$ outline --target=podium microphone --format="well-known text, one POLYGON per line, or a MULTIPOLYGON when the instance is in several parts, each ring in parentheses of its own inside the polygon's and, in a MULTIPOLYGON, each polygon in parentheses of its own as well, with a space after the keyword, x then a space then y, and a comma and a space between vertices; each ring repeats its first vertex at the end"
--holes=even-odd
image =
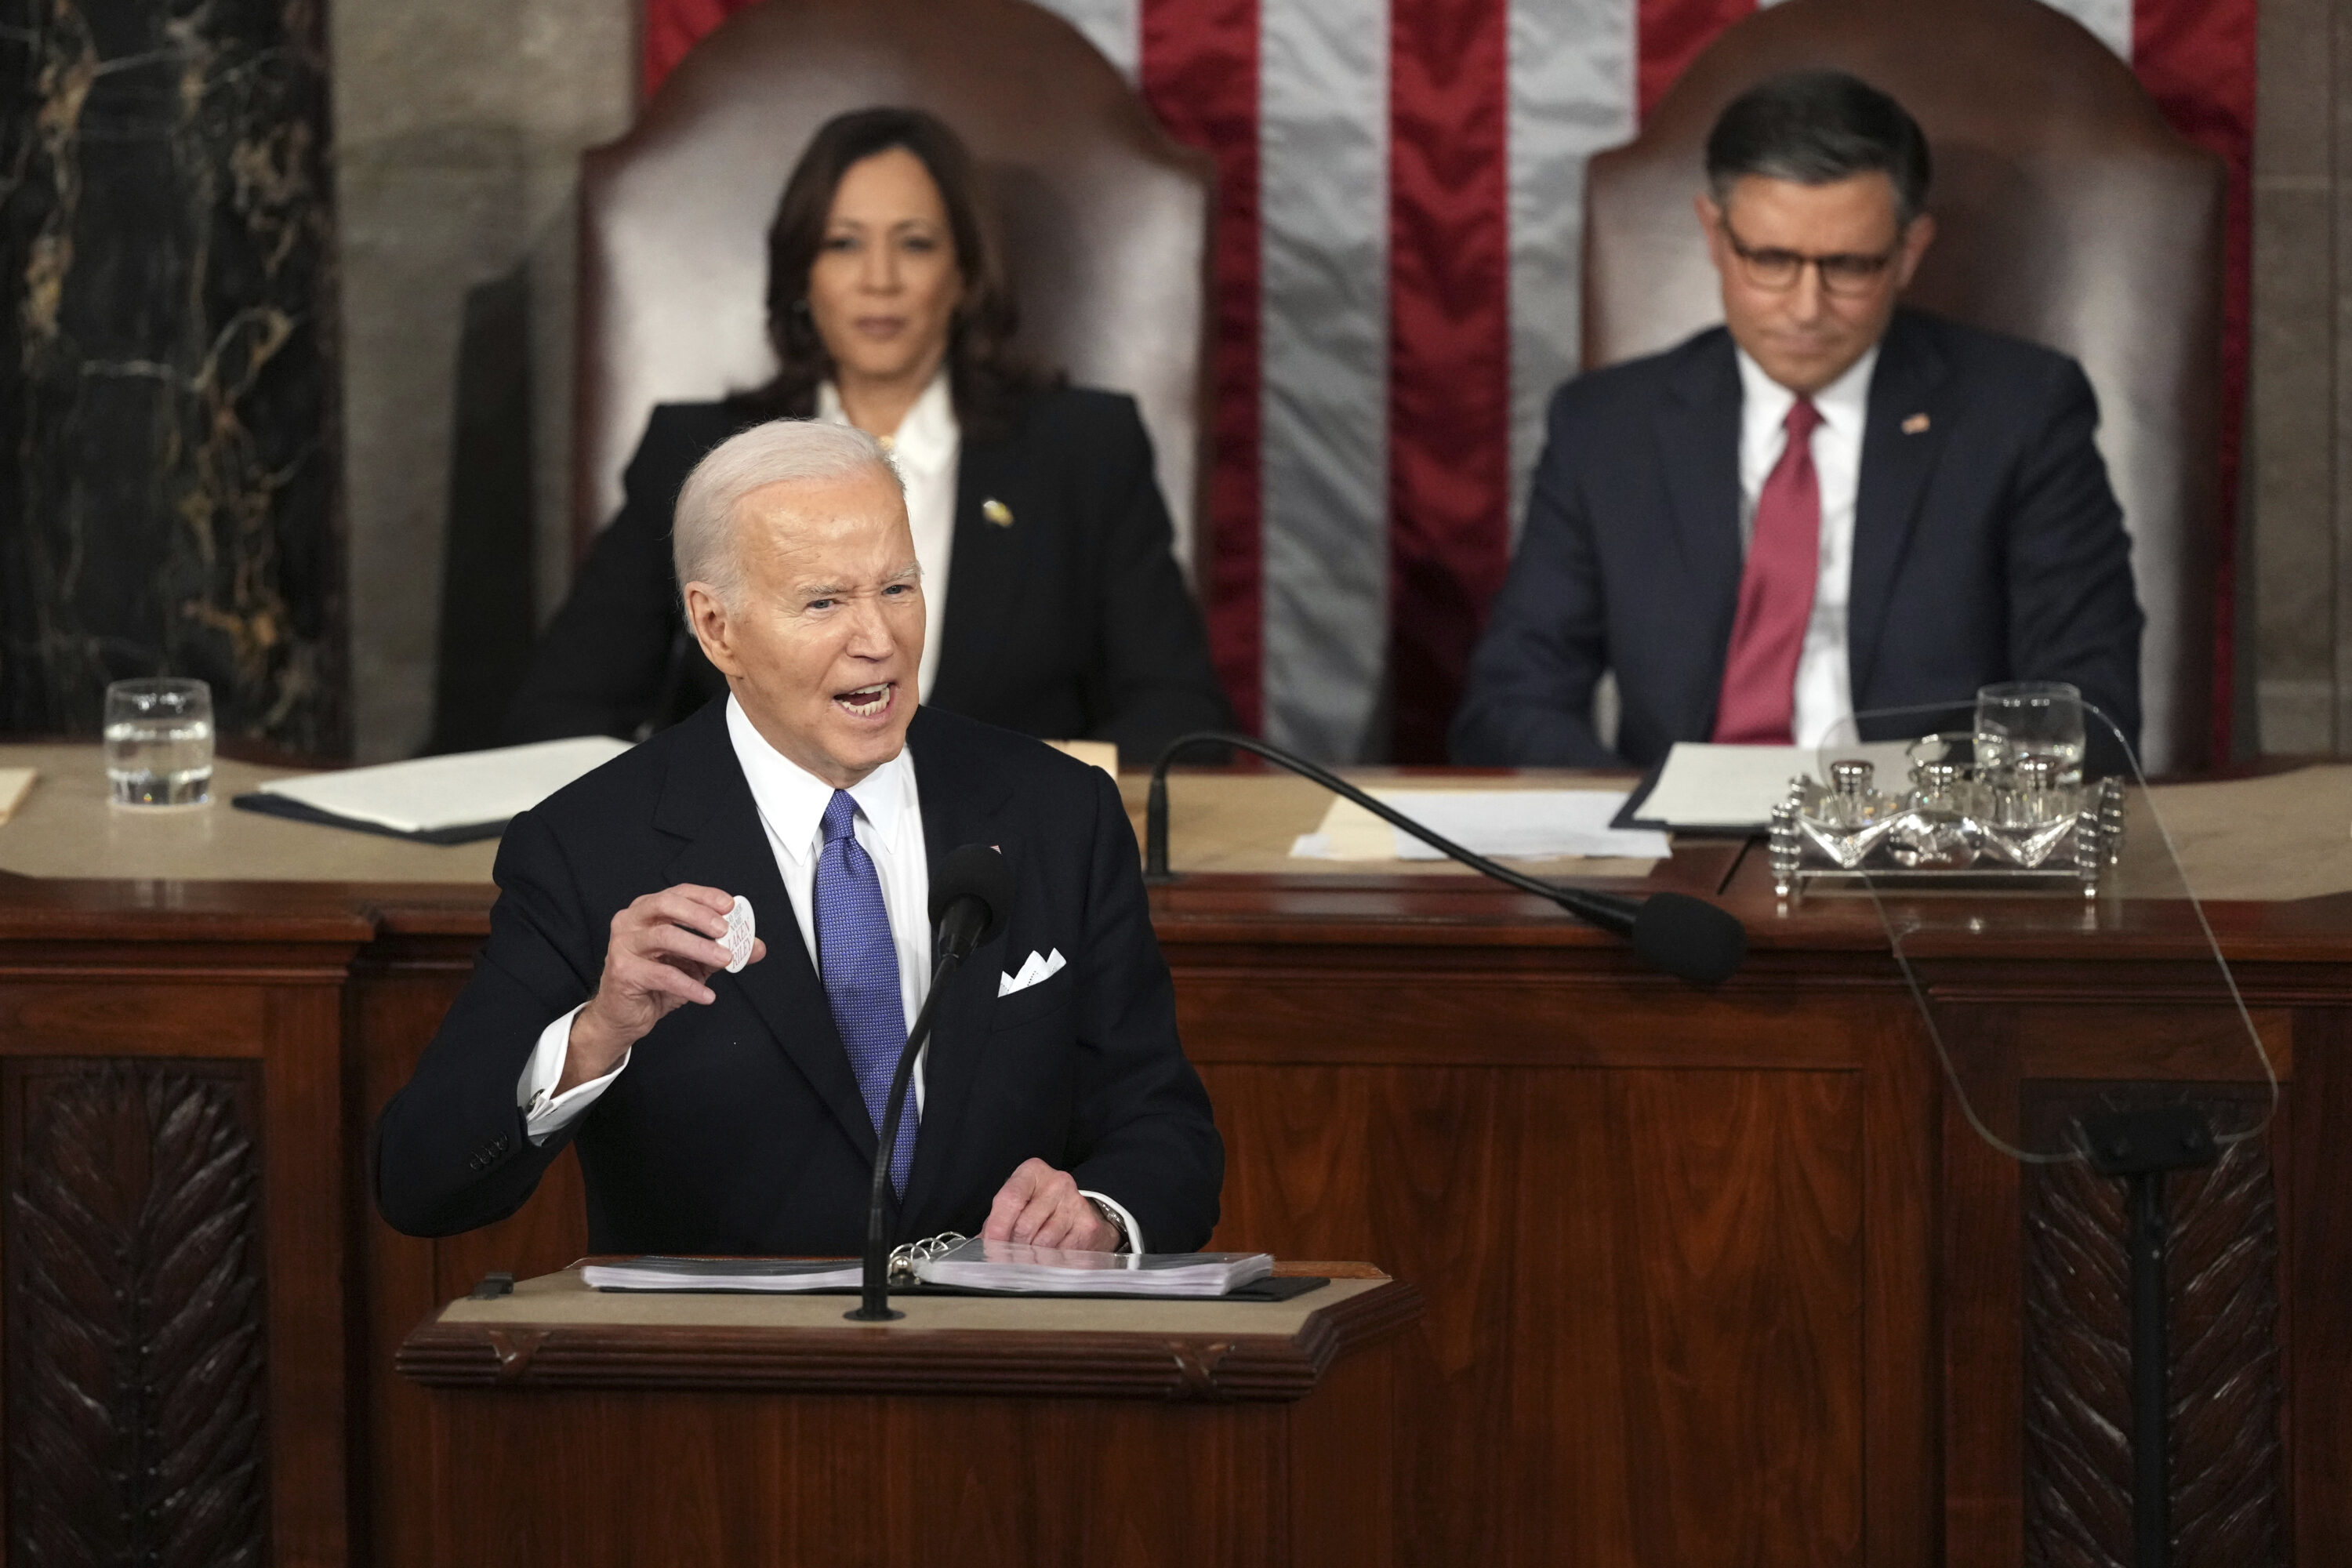
POLYGON ((1654 967, 1696 984, 1711 985, 1725 980, 1741 965, 1747 952, 1747 934, 1739 921, 1717 906, 1682 893, 1662 892, 1640 898, 1561 887, 1512 870, 1451 841, 1315 763, 1253 737, 1221 731, 1200 731, 1180 737, 1163 750, 1151 774, 1147 805, 1145 880, 1159 885, 1176 880, 1169 866, 1167 774, 1173 759, 1187 749, 1218 746, 1247 751, 1316 783, 1433 847, 1449 858, 1499 882, 1551 901, 1582 920, 1629 941, 1636 953, 1654 967))
POLYGON ((861 1305, 844 1315, 856 1321, 886 1321, 904 1316, 887 1306, 887 1257, 886 1212, 891 1159, 915 1063, 929 1035, 946 978, 975 948, 992 939, 1001 930, 1013 896, 1013 873, 1001 853, 993 846, 972 844, 958 847, 944 858, 930 887, 929 911, 934 926, 935 966, 928 994, 903 1047, 888 1094, 873 1171, 864 1257, 861 1305))

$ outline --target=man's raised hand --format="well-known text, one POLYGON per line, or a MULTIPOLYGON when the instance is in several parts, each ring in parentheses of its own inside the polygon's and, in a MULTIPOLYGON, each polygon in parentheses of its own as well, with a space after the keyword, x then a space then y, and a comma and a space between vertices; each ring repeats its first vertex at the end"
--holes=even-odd
MULTIPOLYGON (((709 1005, 716 995, 704 982, 732 961, 723 941, 733 897, 714 888, 682 884, 638 898, 613 918, 609 944, 596 994, 573 1019, 565 1067, 557 1093, 605 1075, 663 1017, 685 1003, 709 1005)), ((754 941, 751 962, 760 962, 767 952, 764 941, 754 941)))

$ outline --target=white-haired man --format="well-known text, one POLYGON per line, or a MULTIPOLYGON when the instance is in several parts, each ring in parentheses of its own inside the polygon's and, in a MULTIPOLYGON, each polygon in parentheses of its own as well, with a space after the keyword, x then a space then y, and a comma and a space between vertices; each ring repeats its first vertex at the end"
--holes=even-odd
POLYGON ((410 1234, 453 1234, 511 1215, 565 1143, 577 1142, 595 1251, 826 1255, 858 1249, 889 1074, 930 979, 929 868, 962 844, 994 845, 1009 860, 1016 889, 1004 930, 949 979, 893 1159, 893 1231, 899 1240, 950 1231, 1096 1250, 1198 1248, 1215 1225, 1223 1155, 1204 1091, 1180 1048, 1168 971, 1153 939, 1130 825, 1110 780, 1035 742, 916 704, 925 621, 920 577, 900 486, 876 442, 848 426, 781 420, 743 433, 710 453, 680 492, 673 543, 688 622, 731 694, 516 818, 500 847, 490 942, 414 1077, 381 1114, 374 1187, 384 1217, 410 1234), (750 900, 761 939, 748 967, 729 974, 725 919, 738 894, 750 900))

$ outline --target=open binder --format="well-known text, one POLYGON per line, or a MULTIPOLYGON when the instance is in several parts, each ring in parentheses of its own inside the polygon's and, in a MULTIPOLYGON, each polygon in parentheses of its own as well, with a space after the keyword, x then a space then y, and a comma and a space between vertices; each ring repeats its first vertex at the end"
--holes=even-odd
MULTIPOLYGON (((1272 1256, 1264 1253, 1119 1254, 1055 1249, 947 1237, 902 1247, 893 1257, 892 1293, 1141 1298, 1276 1301, 1288 1300, 1328 1283, 1322 1279, 1272 1278, 1272 1256)), ((583 1283, 599 1290, 736 1293, 855 1293, 861 1288, 862 1266, 858 1259, 706 1258, 641 1257, 584 1267, 583 1283)))

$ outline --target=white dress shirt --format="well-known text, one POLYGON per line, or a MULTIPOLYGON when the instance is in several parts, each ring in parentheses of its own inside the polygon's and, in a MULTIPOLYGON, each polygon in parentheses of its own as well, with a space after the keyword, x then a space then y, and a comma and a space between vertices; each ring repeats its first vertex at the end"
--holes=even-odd
MULTIPOLYGON (((875 865, 898 958, 903 1013, 908 1027, 928 996, 932 963, 928 854, 911 751, 904 750, 848 790, 857 807, 852 831, 875 865)), ((815 924, 814 876, 823 843, 822 820, 835 789, 772 749, 731 694, 725 713, 731 745, 745 775, 809 958, 821 975, 822 961, 815 924)), ((605 1075, 557 1095, 577 1006, 545 1027, 518 1084, 518 1103, 526 1111, 526 1133, 538 1144, 583 1113, 628 1066, 632 1049, 605 1075)), ((1141 1235, 1130 1213, 1105 1194, 1086 1193, 1115 1210, 1124 1223, 1132 1250, 1143 1251, 1141 1235)), ((928 1041, 912 1072, 911 1095, 919 1122, 925 1094, 928 1041)), ((777 933, 771 926, 765 933, 772 960, 777 933)))
MULTIPOLYGON (((903 481, 915 548, 921 569, 926 616, 924 648, 918 670, 919 697, 929 700, 941 649, 941 636, 954 539, 961 437, 945 367, 941 368, 908 412, 895 433, 883 438, 903 481)), ((835 384, 825 381, 818 387, 816 417, 835 424, 849 424, 835 384)))
MULTIPOLYGON (((1870 384, 1879 352, 1875 346, 1811 400, 1822 417, 1810 441, 1820 497, 1819 568, 1814 597, 1795 676, 1791 729, 1795 744, 1812 748, 1834 738, 1853 739, 1839 728, 1853 713, 1848 632, 1848 610, 1858 487, 1870 384)), ((1785 421, 1797 395, 1770 378, 1743 350, 1737 354, 1743 392, 1739 462, 1742 549, 1748 547, 1761 491, 1786 445, 1785 421)))

